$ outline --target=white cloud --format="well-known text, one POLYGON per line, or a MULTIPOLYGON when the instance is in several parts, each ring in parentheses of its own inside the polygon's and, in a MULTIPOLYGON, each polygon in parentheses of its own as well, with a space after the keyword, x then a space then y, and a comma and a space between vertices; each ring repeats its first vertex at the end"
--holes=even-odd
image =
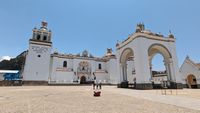
POLYGON ((2 56, 0 59, 0 61, 7 60, 9 60, 13 57, 7 56, 2 56))

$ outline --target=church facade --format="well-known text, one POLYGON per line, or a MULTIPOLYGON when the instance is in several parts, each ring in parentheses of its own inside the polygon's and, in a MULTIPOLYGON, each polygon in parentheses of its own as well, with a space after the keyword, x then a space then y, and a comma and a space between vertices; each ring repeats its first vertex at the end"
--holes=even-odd
POLYGON ((42 22, 42 27, 39 29, 33 29, 33 33, 32 37, 29 41, 29 48, 28 53, 26 59, 23 75, 23 80, 26 82, 47 82, 50 84, 64 84, 89 83, 93 81, 95 79, 99 82, 107 84, 115 84, 119 81, 117 75, 116 71, 117 67, 116 60, 116 56, 113 54, 111 49, 108 49, 106 55, 101 58, 97 57, 95 57, 85 50, 80 54, 75 55, 69 54, 61 54, 55 51, 56 52, 51 53, 52 50, 51 33, 52 32, 47 29, 47 24, 46 22, 42 22))
POLYGON ((23 75, 23 81, 26 83, 36 83, 59 84, 81 84, 90 83, 95 80, 100 83, 105 84, 119 84, 119 87, 128 87, 129 84, 134 84, 136 89, 151 89, 160 85, 164 83, 170 88, 179 88, 186 87, 185 75, 179 72, 178 61, 176 51, 175 38, 171 33, 166 37, 160 34, 157 34, 145 29, 143 24, 138 24, 135 32, 122 42, 116 44, 116 52, 117 53, 113 54, 112 49, 107 49, 106 54, 102 57, 95 57, 85 50, 81 53, 76 55, 68 54, 61 54, 55 50, 52 54, 52 46, 51 37, 52 32, 48 30, 46 22, 42 22, 42 26, 38 29, 34 27, 32 37, 29 41, 29 47, 24 68, 23 75), (152 58, 158 53, 163 56, 166 70, 162 72, 156 72, 152 70, 152 58))

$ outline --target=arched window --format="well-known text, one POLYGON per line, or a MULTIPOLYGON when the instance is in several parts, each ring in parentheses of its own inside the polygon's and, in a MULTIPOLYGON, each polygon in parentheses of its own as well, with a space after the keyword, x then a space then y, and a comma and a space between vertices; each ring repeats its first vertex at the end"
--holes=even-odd
POLYGON ((99 71, 100 70, 102 69, 102 65, 100 63, 98 66, 99 71))
POLYGON ((47 41, 47 36, 45 36, 47 35, 43 36, 43 41, 47 41))
POLYGON ((67 67, 67 61, 64 61, 63 63, 63 67, 67 67))
POLYGON ((40 35, 37 35, 37 40, 40 40, 40 35))

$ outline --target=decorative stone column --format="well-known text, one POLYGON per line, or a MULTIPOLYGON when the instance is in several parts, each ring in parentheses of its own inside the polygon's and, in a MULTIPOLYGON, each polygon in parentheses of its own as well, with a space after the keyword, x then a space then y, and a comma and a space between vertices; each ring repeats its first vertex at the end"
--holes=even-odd
POLYGON ((122 63, 121 66, 122 74, 121 72, 122 76, 122 80, 120 84, 120 87, 123 88, 128 88, 127 74, 127 64, 126 63, 122 63))
POLYGON ((36 39, 37 36, 35 30, 33 30, 33 37, 31 38, 36 39))
POLYGON ((163 61, 166 68, 167 80, 171 81, 171 72, 170 68, 169 61, 167 61, 166 59, 163 61))
POLYGON ((175 70, 173 69, 175 69, 173 63, 173 61, 170 57, 169 62, 169 69, 171 74, 170 78, 171 76, 171 81, 176 82, 175 74, 175 70))
POLYGON ((178 88, 179 87, 176 82, 175 75, 174 66, 173 65, 173 61, 170 57, 168 60, 167 58, 167 62, 165 59, 165 63, 168 75, 168 79, 170 82, 170 88, 178 88))
POLYGON ((122 79, 123 81, 127 81, 127 65, 128 64, 125 63, 121 64, 122 74, 122 79))
POLYGON ((152 68, 152 64, 151 63, 149 64, 150 68, 150 72, 151 78, 150 77, 151 81, 153 79, 152 68))
POLYGON ((123 81, 123 65, 124 64, 120 63, 120 81, 119 82, 123 81))
POLYGON ((43 40, 44 34, 45 33, 41 32, 40 40, 44 41, 43 40))

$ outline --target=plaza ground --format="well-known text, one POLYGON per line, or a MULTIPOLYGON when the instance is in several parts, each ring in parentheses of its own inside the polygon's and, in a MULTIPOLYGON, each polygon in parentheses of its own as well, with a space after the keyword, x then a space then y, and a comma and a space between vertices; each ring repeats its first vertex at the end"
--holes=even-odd
POLYGON ((170 90, 166 91, 167 95, 162 95, 160 90, 144 90, 122 89, 117 88, 114 86, 103 86, 102 93, 101 97, 93 97, 93 93, 92 86, 23 86, 21 87, 0 87, 0 113, 200 113, 200 89, 194 89, 174 90, 171 92, 170 90))

